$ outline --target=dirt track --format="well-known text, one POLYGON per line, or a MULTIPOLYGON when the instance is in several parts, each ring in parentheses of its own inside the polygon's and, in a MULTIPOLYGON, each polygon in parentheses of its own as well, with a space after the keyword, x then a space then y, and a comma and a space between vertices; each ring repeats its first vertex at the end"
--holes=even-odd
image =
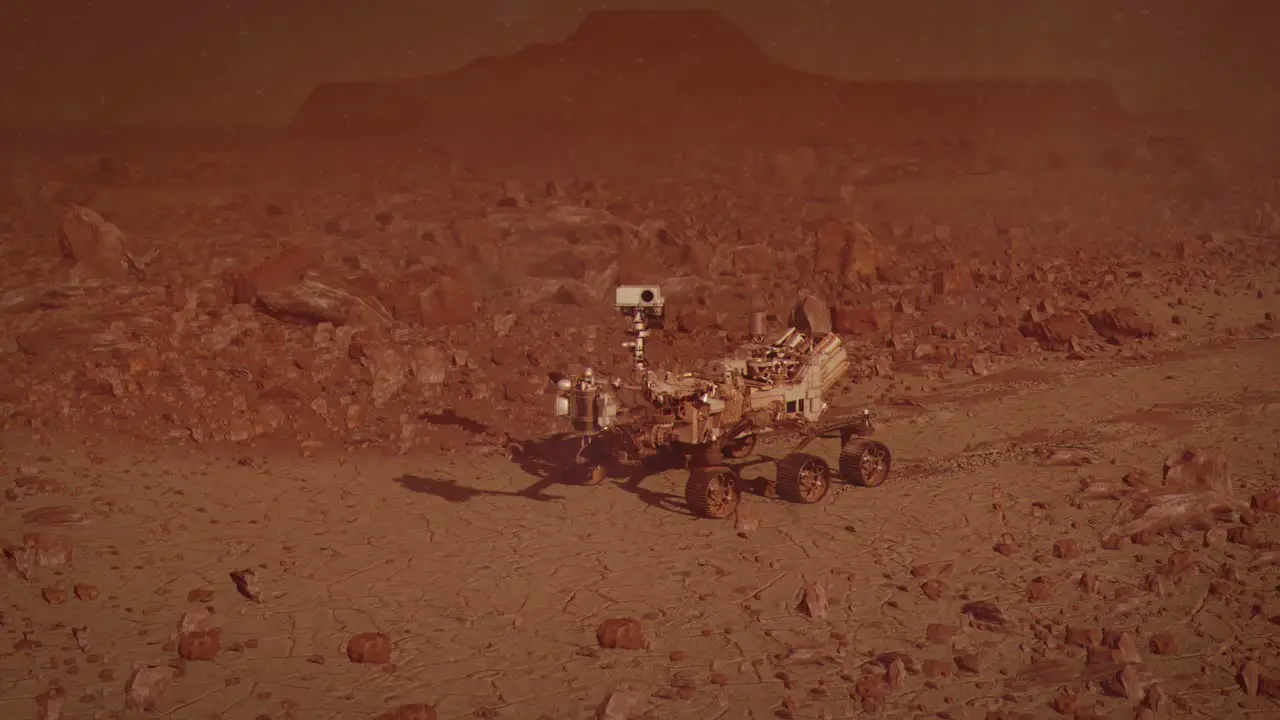
MULTIPOLYGON (((942 386, 910 407, 883 409, 879 437, 895 448, 901 474, 880 490, 842 489, 820 506, 796 506, 750 498, 761 528, 739 536, 732 522, 695 520, 683 512, 679 473, 652 478, 637 486, 571 487, 533 477, 499 454, 315 457, 232 455, 182 449, 40 448, 6 437, 6 461, 65 487, 13 487, 0 536, 11 543, 30 530, 73 537, 79 554, 66 569, 40 569, 32 584, 4 576, 5 650, 25 637, 40 646, 4 655, 0 715, 31 717, 37 695, 54 683, 67 689, 66 718, 109 717, 124 706, 124 687, 136 663, 164 665, 176 656, 170 643, 195 589, 210 588, 223 649, 213 662, 190 662, 159 707, 175 718, 366 718, 402 703, 433 702, 441 717, 582 718, 615 689, 636 689, 655 718, 854 718, 870 691, 862 668, 882 653, 900 651, 908 676, 884 701, 883 717, 982 717, 1055 716, 1049 705, 1074 692, 1079 709, 1098 703, 1104 717, 1131 717, 1152 682, 1165 692, 1159 717, 1263 717, 1280 711, 1275 700, 1241 694, 1235 676, 1245 658, 1276 658, 1277 567, 1254 567, 1259 551, 1236 543, 1206 549, 1204 532, 1184 532, 1149 545, 1099 549, 1116 504, 1071 503, 1083 477, 1114 480, 1134 468, 1158 474, 1164 457, 1187 444, 1219 446, 1232 461, 1237 493, 1245 497, 1274 482, 1280 426, 1280 341, 1254 340, 1133 365, 1063 362, 942 386), (1131 699, 1107 696, 1116 669, 1085 664, 1085 649, 1063 646, 1068 627, 1131 632, 1141 653, 1139 688, 1131 699), (599 650, 595 626, 610 617, 640 618, 654 641, 649 650, 599 650), (344 648, 352 633, 385 631, 395 643, 390 667, 348 663, 344 648), (20 525, 23 512, 64 503, 85 515, 85 524, 60 530, 20 525), (831 611, 825 619, 811 619, 796 608, 806 581, 826 587, 831 611), (987 629, 960 613, 965 601, 988 600, 1003 610, 1006 626, 987 629), (260 606, 238 595, 228 573, 255 567, 266 593, 260 606), (50 605, 40 591, 86 583, 99 588, 97 599, 50 605), (1183 548, 1192 553, 1194 569, 1151 583, 1183 548), (1092 463, 1066 466, 1043 461, 1052 450, 1086 455, 1092 463), (1078 541, 1079 558, 1052 557, 1059 540, 1078 541), (1023 676, 1040 655, 1071 661, 1023 676), (1175 642, 1157 657, 1148 644, 1164 633, 1175 642), (88 649, 77 649, 73 626, 88 627, 88 649), (1080 590, 1081 572, 1097 577, 1094 593, 1080 590), (1037 599, 1027 597, 1034 578, 1044 578, 1037 599)), ((1259 534, 1275 538, 1277 515, 1260 515, 1259 534)))

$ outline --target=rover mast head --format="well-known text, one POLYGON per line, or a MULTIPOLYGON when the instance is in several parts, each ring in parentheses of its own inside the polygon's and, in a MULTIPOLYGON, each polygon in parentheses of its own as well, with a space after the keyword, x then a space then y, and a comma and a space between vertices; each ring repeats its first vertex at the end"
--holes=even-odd
POLYGON ((647 360, 645 356, 645 339, 651 329, 659 329, 663 327, 665 315, 665 302, 662 296, 661 288, 655 285, 625 285, 617 287, 615 295, 615 305, 621 314, 630 317, 632 322, 631 333, 634 339, 622 345, 632 350, 636 368, 643 371, 647 366, 647 360))

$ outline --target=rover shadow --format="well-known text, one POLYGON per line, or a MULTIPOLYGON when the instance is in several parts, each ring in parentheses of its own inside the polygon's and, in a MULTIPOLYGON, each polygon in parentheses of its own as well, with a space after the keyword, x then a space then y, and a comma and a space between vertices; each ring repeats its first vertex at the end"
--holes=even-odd
POLYGON ((406 474, 394 479, 398 484, 410 491, 434 496, 451 503, 464 503, 481 496, 516 497, 539 502, 549 502, 563 499, 563 496, 550 494, 547 490, 557 483, 541 481, 521 490, 492 490, 470 487, 460 484, 457 480, 436 478, 406 474))
POLYGON ((547 481, 553 484, 563 484, 567 478, 566 468, 570 467, 578 447, 576 439, 563 435, 554 435, 544 438, 532 439, 512 444, 509 449, 509 457, 526 473, 542 481, 547 481))
MULTIPOLYGON (((515 444, 510 448, 510 457, 523 471, 538 479, 529 489, 545 488, 557 485, 580 485, 569 470, 574 467, 574 459, 580 447, 576 438, 565 435, 552 435, 515 444)), ((684 512, 683 498, 668 493, 652 490, 643 486, 645 479, 679 466, 669 466, 668 458, 658 457, 642 461, 632 468, 620 468, 609 474, 613 484, 634 495, 647 505, 676 512, 684 512)))
POLYGON ((435 425, 447 425, 460 428, 465 431, 478 436, 490 432, 489 426, 472 418, 460 415, 451 408, 438 413, 427 413, 420 416, 421 419, 435 425))
MULTIPOLYGON (((490 490, 462 485, 457 480, 406 474, 394 480, 408 491, 435 496, 451 503, 465 503, 482 496, 517 497, 539 502, 558 501, 565 497, 548 492, 557 485, 579 485, 570 471, 580 446, 577 438, 563 433, 511 444, 508 449, 510 459, 523 471, 537 480, 529 486, 519 490, 490 490)), ((601 490, 608 491, 604 485, 611 485, 631 494, 648 506, 695 518, 688 508, 683 493, 669 493, 646 487, 646 481, 668 472, 689 470, 688 458, 677 452, 667 452, 645 458, 631 467, 614 468, 601 490)), ((756 456, 749 459, 724 461, 740 478, 739 488, 745 493, 769 497, 769 480, 762 478, 745 476, 742 471, 757 465, 774 463, 773 457, 756 456)), ((456 425, 478 433, 487 432, 487 427, 472 419, 448 411, 426 418, 434 423, 456 425)))
POLYGON ((774 466, 779 459, 770 456, 758 455, 750 458, 738 460, 725 460, 724 465, 732 469, 738 478, 737 487, 741 493, 754 495, 763 499, 777 499, 774 487, 774 481, 766 477, 747 474, 743 472, 757 466, 774 466))
POLYGON ((692 516, 687 507, 683 496, 645 488, 643 483, 652 477, 683 466, 683 463, 676 464, 670 459, 659 456, 639 462, 634 468, 626 468, 620 477, 611 478, 622 482, 616 483, 619 488, 634 495, 644 503, 649 506, 678 514, 692 516))

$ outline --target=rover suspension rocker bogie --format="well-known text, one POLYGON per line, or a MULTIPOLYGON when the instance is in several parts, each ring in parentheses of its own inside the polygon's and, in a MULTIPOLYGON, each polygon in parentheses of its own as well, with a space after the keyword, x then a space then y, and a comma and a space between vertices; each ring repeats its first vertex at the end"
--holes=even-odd
POLYGON ((761 436, 786 431, 798 434, 801 440, 777 463, 777 478, 772 487, 778 498, 797 503, 818 503, 828 495, 832 478, 872 488, 887 480, 892 458, 886 445, 868 438, 875 426, 868 410, 844 414, 831 411, 826 400, 851 365, 840 337, 830 332, 815 338, 793 327, 766 343, 763 312, 751 316, 751 340, 734 353, 695 373, 651 370, 645 350, 650 331, 663 326, 666 304, 658 286, 623 286, 616 289, 616 308, 629 319, 632 338, 625 345, 633 354, 633 370, 625 377, 603 378, 590 369, 559 381, 555 401, 556 415, 568 421, 571 455, 568 470, 580 484, 600 484, 612 475, 658 459, 689 470, 684 499, 693 515, 722 519, 735 511, 743 486, 737 470, 727 462, 751 457, 761 436), (805 450, 818 438, 839 437, 842 449, 834 464, 805 450))

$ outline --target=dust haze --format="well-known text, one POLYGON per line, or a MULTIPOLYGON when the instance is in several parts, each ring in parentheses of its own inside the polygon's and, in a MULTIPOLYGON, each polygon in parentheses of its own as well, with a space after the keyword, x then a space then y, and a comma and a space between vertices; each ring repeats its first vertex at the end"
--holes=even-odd
MULTIPOLYGON (((159 0, 92 3, 81 0, 57 0, 45 3, 13 2, 0 7, 0 125, 139 123, 284 125, 313 86, 326 81, 411 77, 453 70, 479 56, 512 53, 529 42, 557 42, 575 30, 588 8, 568 0, 491 0, 464 4, 433 0, 384 0, 359 6, 323 7, 293 0, 265 4, 236 1, 180 9, 159 0)), ((595 2, 597 7, 715 8, 756 37, 770 54, 791 66, 848 79, 1007 78, 1091 78, 1109 83, 1125 103, 1143 110, 1212 110, 1253 117, 1274 115, 1280 104, 1275 67, 1280 61, 1268 31, 1280 22, 1280 9, 1268 3, 1234 2, 1214 4, 1195 0, 1087 2, 992 0, 934 2, 927 14, 897 2, 691 2, 595 2)))
POLYGON ((1226 718, 1275 714, 1279 703, 1280 541, 1280 154, 1268 122, 1276 106, 1267 9, 1185 3, 939 3, 931 21, 892 7, 827 3, 583 10, 571 2, 454 3, 425 22, 389 1, 350 14, 163 4, 9 3, 0 12, 4 184, 0 188, 0 576, 5 718, 600 718, 1226 718))

